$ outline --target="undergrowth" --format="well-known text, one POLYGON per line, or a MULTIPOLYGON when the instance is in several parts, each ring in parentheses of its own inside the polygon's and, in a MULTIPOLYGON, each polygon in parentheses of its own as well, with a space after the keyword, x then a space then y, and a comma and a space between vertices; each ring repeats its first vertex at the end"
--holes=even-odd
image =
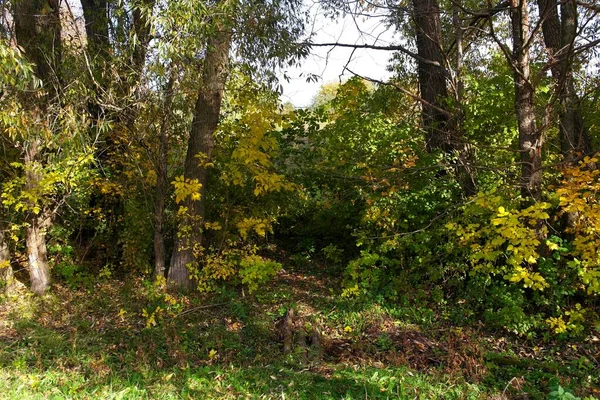
POLYGON ((122 282, 109 278, 77 288, 56 283, 50 293, 42 297, 34 297, 23 292, 0 299, 0 390, 7 399, 28 398, 192 399, 277 398, 300 399, 433 399, 569 398, 564 395, 592 399, 599 396, 599 367, 594 342, 533 344, 523 339, 501 336, 473 327, 452 325, 421 298, 419 305, 406 299, 393 304, 382 302, 343 298, 333 277, 317 274, 318 268, 294 268, 288 264, 269 286, 270 290, 247 294, 232 286, 211 295, 170 296, 152 282, 133 279, 122 282), (308 361, 297 354, 284 355, 277 329, 278 323, 289 308, 318 328, 324 337, 322 358, 308 361))

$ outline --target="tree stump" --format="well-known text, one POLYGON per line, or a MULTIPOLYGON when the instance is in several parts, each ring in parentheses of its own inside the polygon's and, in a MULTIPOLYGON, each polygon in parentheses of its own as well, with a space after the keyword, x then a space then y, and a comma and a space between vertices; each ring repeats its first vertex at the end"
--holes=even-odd
POLYGON ((322 336, 318 328, 315 324, 308 322, 297 314, 294 310, 290 308, 282 319, 279 324, 279 336, 283 344, 283 351, 284 355, 294 354, 298 354, 303 361, 315 361, 321 359, 323 355, 323 341, 322 336))

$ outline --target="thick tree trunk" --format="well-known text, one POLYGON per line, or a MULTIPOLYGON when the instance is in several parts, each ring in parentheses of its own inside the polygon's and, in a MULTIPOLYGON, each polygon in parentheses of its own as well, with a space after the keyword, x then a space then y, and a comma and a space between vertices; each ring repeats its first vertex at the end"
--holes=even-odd
POLYGON ((90 130, 93 134, 97 134, 97 128, 99 121, 103 118, 104 114, 100 101, 103 95, 108 89, 107 81, 109 78, 106 71, 110 61, 109 21, 108 12, 108 0, 81 0, 85 24, 87 43, 87 52, 91 57, 91 72, 93 76, 95 98, 89 100, 88 107, 92 121, 92 125, 90 130))
POLYGON ((13 2, 15 22, 15 31, 18 45, 25 49, 26 56, 35 66, 36 75, 41 79, 44 85, 48 88, 50 98, 58 88, 61 47, 60 11, 59 2, 52 0, 20 0, 13 2))
POLYGON ((0 290, 9 291, 13 283, 14 278, 11 263, 10 251, 9 250, 8 243, 5 232, 6 230, 6 226, 2 220, 0 220, 0 290))
POLYGON ((232 38, 232 33, 229 27, 219 26, 213 36, 208 39, 203 68, 202 81, 195 107, 194 114, 186 156, 184 174, 186 179, 197 180, 201 185, 200 200, 185 199, 188 216, 185 221, 181 221, 168 273, 168 284, 170 289, 190 290, 193 286, 189 269, 201 252, 202 240, 202 227, 205 214, 207 186, 207 174, 206 161, 210 160, 214 144, 214 139, 213 135, 218 125, 223 93, 228 71, 229 54, 232 38))
POLYGON ((535 91, 530 79, 529 34, 529 19, 526 0, 510 0, 513 49, 512 60, 514 70, 515 92, 515 108, 518 124, 520 158, 522 167, 521 174, 521 192, 524 198, 531 198, 537 201, 541 199, 542 187, 542 177, 541 173, 543 136, 536 126, 536 119, 534 107, 534 97, 535 91))
POLYGON ((175 75, 172 70, 165 92, 164 114, 159 134, 159 144, 158 155, 156 159, 156 167, 157 179, 156 194, 154 208, 154 242, 155 264, 155 276, 159 277, 164 277, 166 266, 166 255, 164 239, 164 218, 165 204, 168 188, 168 144, 170 125, 169 123, 172 103, 175 75))
MULTIPOLYGON (((81 0, 81 3, 84 15, 87 40, 88 40, 88 51, 95 61, 97 57, 101 63, 107 60, 110 46, 109 39, 108 0, 81 0)), ((100 78, 97 75, 96 79, 100 78)))
POLYGON ((422 111, 423 123, 426 131, 427 147, 428 151, 439 149, 450 152, 452 140, 448 127, 449 115, 441 103, 448 95, 445 71, 443 65, 444 60, 441 49, 441 35, 440 12, 437 0, 413 0, 414 12, 414 20, 416 31, 416 40, 419 58, 418 63, 418 74, 420 93, 422 100, 422 111))
POLYGON ((417 60, 419 85, 422 109, 422 119, 426 134, 426 145, 429 153, 439 149, 451 157, 458 156, 458 162, 453 162, 457 179, 467 197, 476 193, 476 187, 474 178, 471 168, 471 157, 468 146, 464 143, 459 121, 451 121, 452 114, 444 103, 448 95, 447 80, 442 49, 440 12, 437 0, 413 0, 413 17, 416 30, 416 41, 419 59, 417 60))
POLYGON ((573 73, 573 67, 572 50, 577 32, 577 5, 575 0, 567 0, 561 3, 561 18, 558 13, 558 2, 554 0, 538 0, 539 13, 542 20, 542 28, 544 41, 550 60, 552 74, 558 106, 560 139, 562 152, 570 163, 581 153, 585 154, 591 152, 591 144, 583 119, 580 101, 575 88, 573 73))

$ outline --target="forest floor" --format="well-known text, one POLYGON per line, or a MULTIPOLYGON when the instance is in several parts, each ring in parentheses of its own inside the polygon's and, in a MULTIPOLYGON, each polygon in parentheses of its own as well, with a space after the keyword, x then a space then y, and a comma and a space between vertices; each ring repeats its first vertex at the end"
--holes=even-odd
POLYGON ((114 277, 78 281, 77 285, 55 284, 50 293, 40 298, 32 296, 24 290, 14 296, 0 297, 0 394, 7 399, 85 398, 94 399, 234 399, 243 398, 270 399, 453 399, 600 398, 600 343, 593 337, 577 343, 538 343, 487 332, 480 326, 451 326, 437 310, 411 305, 393 305, 349 299, 341 296, 339 276, 324 275, 318 265, 289 262, 271 283, 250 294, 234 288, 210 295, 170 296, 157 289, 151 282, 138 279, 119 280, 114 277), (283 352, 282 323, 290 308, 295 310, 294 346, 288 354, 283 352), (310 344, 313 328, 321 334, 310 344))

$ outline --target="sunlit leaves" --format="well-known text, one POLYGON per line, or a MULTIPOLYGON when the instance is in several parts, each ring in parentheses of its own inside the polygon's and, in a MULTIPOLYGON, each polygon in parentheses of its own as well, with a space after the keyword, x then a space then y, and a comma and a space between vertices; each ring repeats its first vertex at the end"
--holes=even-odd
POLYGON ((578 165, 570 167, 564 170, 564 178, 555 193, 561 207, 559 215, 565 214, 569 215, 570 224, 565 230, 574 236, 573 243, 575 259, 571 262, 573 267, 577 268, 582 281, 586 286, 588 293, 600 293, 600 253, 598 249, 598 240, 600 240, 600 196, 600 170, 589 166, 598 162, 597 158, 585 157, 578 165))
POLYGON ((237 223, 236 226, 240 234, 244 240, 247 240, 249 232, 255 232, 259 237, 264 237, 268 231, 272 231, 270 220, 251 217, 249 218, 244 218, 237 223))
POLYGON ((576 335, 582 332, 584 328, 585 316, 590 311, 582 307, 581 304, 577 303, 574 308, 564 312, 564 316, 562 315, 558 317, 551 317, 545 320, 546 322, 554 332, 558 334, 565 333, 571 333, 576 335), (568 317, 568 321, 565 321, 564 317, 568 317))
POLYGON ((34 74, 32 66, 22 55, 21 51, 16 48, 9 45, 3 38, 0 42, 0 84, 3 90, 10 89, 24 90, 30 85, 34 88, 38 88, 42 85, 40 81, 34 74))
POLYGON ((183 176, 178 176, 172 183, 175 189, 175 202, 179 204, 180 203, 188 198, 192 201, 200 200, 201 196, 200 190, 202 186, 197 179, 186 178, 183 176))
POLYGON ((279 144, 276 136, 284 123, 283 115, 279 111, 279 105, 277 100, 265 90, 249 82, 247 77, 240 75, 235 77, 230 84, 233 89, 237 89, 234 96, 228 98, 229 106, 232 110, 231 118, 227 118, 220 126, 220 131, 217 135, 219 142, 220 151, 229 152, 229 159, 222 165, 221 180, 227 185, 243 186, 249 184, 253 185, 253 195, 258 196, 263 196, 271 192, 278 192, 284 190, 292 190, 293 186, 276 169, 272 160, 280 154, 279 144))
POLYGON ((543 276, 534 269, 540 256, 539 251, 541 242, 540 237, 545 236, 546 227, 543 223, 550 217, 546 211, 550 207, 549 203, 540 202, 523 209, 505 206, 501 197, 492 193, 486 194, 480 193, 464 213, 476 216, 482 222, 473 224, 447 223, 446 228, 455 232, 461 245, 469 246, 471 250, 470 259, 473 265, 473 270, 485 273, 500 274, 510 282, 522 284, 526 288, 537 290, 543 290, 549 286, 543 276))

